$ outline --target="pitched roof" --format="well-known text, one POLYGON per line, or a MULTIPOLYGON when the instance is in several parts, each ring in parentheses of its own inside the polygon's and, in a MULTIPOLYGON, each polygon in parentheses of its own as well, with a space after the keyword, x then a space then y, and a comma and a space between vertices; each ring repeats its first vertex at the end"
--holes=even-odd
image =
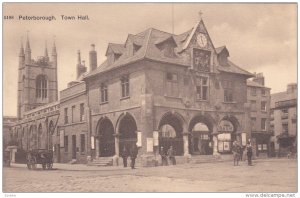
POLYGON ((297 92, 289 93, 286 91, 282 92, 280 92, 271 94, 271 100, 270 104, 271 108, 275 108, 275 103, 281 101, 285 101, 295 99, 297 99, 297 92))
MULTIPOLYGON (((193 28, 188 31, 178 35, 173 34, 162 31, 152 28, 150 28, 140 33, 134 35, 129 33, 125 43, 126 44, 118 44, 110 43, 106 53, 107 53, 109 49, 115 53, 122 54, 115 62, 109 64, 107 60, 94 70, 84 75, 84 79, 95 75, 102 72, 107 71, 141 60, 146 59, 183 66, 186 67, 191 67, 191 60, 182 55, 181 53, 189 44, 197 28, 202 21, 199 21, 193 28), (169 38, 174 44, 174 56, 170 57, 165 56, 162 52, 157 45, 162 42, 168 42, 169 38), (132 43, 141 47, 134 53, 125 53, 126 50, 130 50, 129 48, 127 49, 127 45, 132 43)), ((233 63, 229 61, 228 62, 227 66, 217 66, 218 71, 234 73, 245 75, 249 77, 253 76, 252 74, 242 69, 233 63)), ((221 49, 227 48, 224 45, 221 49)))
POLYGON ((244 75, 251 77, 253 77, 255 76, 251 73, 241 68, 229 60, 228 59, 227 65, 223 66, 217 66, 217 69, 222 72, 233 73, 244 75))
POLYGON ((258 87, 264 88, 266 87, 258 83, 251 80, 247 80, 247 86, 258 87))

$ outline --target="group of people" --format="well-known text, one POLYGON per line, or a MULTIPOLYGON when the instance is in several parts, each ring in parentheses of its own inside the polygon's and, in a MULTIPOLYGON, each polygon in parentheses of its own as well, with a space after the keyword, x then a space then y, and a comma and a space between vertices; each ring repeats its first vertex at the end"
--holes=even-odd
POLYGON ((124 146, 122 151, 121 156, 123 159, 123 163, 124 167, 127 167, 127 160, 129 156, 131 160, 131 164, 130 165, 132 169, 135 169, 135 161, 137 157, 138 153, 138 148, 135 143, 130 149, 127 149, 126 146, 124 146))
POLYGON ((162 162, 162 166, 168 166, 169 164, 172 165, 176 165, 175 153, 175 149, 174 151, 173 146, 170 146, 168 150, 167 149, 167 153, 163 146, 161 146, 159 152, 159 153, 161 157, 162 162))
MULTIPOLYGON (((135 143, 129 150, 126 146, 124 146, 122 151, 121 156, 123 159, 123 163, 124 167, 127 167, 127 160, 129 156, 131 160, 132 161, 130 165, 132 169, 135 169, 135 161, 137 157, 138 153, 138 148, 135 143)), ((166 151, 163 146, 161 146, 159 151, 160 157, 161 155, 162 166, 175 165, 176 165, 175 152, 175 151, 172 146, 170 146, 166 153, 166 151)), ((242 146, 235 141, 234 142, 232 148, 234 164, 234 166, 238 166, 239 165, 239 161, 242 161, 244 150, 243 146, 242 146)), ((250 141, 249 141, 246 146, 248 165, 252 167, 252 146, 250 141)))
MULTIPOLYGON (((239 165, 239 161, 242 161, 244 151, 244 147, 238 144, 237 141, 234 141, 232 149, 233 154, 234 166, 238 166, 239 165)), ((250 141, 249 141, 246 146, 247 155, 248 165, 251 166, 252 166, 252 146, 250 141)))

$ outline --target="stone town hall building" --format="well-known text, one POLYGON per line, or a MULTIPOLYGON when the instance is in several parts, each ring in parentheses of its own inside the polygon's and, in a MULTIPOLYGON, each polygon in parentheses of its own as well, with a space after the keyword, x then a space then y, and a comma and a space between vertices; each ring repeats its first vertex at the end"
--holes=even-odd
POLYGON ((140 147, 138 160, 144 165, 151 165, 157 158, 158 147, 162 146, 167 150, 172 144, 180 162, 198 155, 215 155, 224 156, 231 153, 232 142, 236 140, 244 145, 251 136, 250 115, 250 106, 247 102, 247 79, 254 76, 229 60, 229 52, 225 47, 215 48, 202 19, 193 28, 181 34, 177 35, 150 28, 135 35, 129 34, 125 42, 121 44, 109 44, 106 53, 107 58, 101 65, 97 67, 97 54, 93 44, 89 56, 90 69, 88 73, 78 51, 77 80, 70 82, 68 88, 60 92, 60 99, 57 101, 57 52, 54 44, 50 59, 47 52, 37 61, 31 60, 29 43, 27 40, 25 55, 21 47, 20 57, 18 99, 18 115, 20 119, 15 126, 15 130, 18 135, 18 139, 23 149, 44 148, 53 149, 55 162, 66 162, 75 161, 84 163, 88 160, 101 158, 110 159, 116 164, 124 147, 130 148, 134 143, 140 147))

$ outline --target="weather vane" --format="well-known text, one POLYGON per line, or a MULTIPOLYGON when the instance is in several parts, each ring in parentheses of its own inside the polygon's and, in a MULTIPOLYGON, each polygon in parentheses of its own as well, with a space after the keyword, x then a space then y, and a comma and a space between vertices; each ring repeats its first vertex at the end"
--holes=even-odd
POLYGON ((199 16, 199 21, 201 21, 203 13, 201 10, 198 12, 199 16))

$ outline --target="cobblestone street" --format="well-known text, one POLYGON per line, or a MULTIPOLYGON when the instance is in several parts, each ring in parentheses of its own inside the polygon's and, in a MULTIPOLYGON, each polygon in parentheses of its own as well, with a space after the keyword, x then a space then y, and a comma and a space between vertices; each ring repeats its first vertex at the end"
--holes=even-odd
POLYGON ((24 164, 13 164, 11 167, 3 169, 3 192, 102 192, 297 192, 297 161, 288 159, 264 159, 264 160, 254 160, 254 166, 247 166, 246 162, 242 162, 240 166, 235 166, 230 162, 191 164, 163 167, 139 168, 132 170, 130 168, 114 167, 90 167, 82 165, 54 164, 55 170, 48 170, 44 171, 40 169, 33 171, 29 171, 24 164))

